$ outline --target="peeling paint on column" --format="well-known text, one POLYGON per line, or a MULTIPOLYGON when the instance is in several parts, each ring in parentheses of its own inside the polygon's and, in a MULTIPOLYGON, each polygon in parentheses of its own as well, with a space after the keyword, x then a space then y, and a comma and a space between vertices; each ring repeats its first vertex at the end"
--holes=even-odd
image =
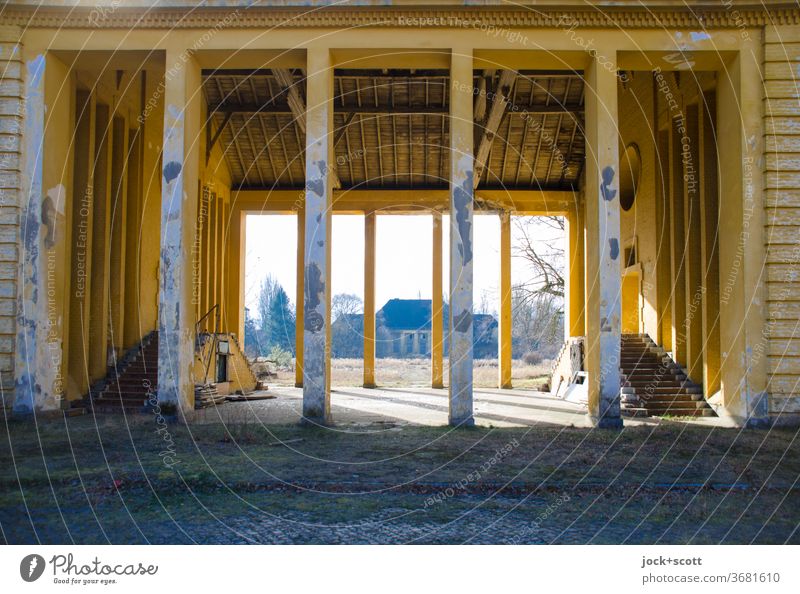
POLYGON ((612 260, 617 260, 619 253, 619 243, 617 238, 611 238, 609 240, 610 252, 610 256, 612 260))
POLYGON ((330 422, 330 380, 329 376, 330 338, 330 272, 329 268, 330 248, 330 213, 332 192, 330 164, 335 157, 330 153, 332 128, 330 108, 332 103, 333 79, 329 53, 325 50, 308 50, 308 67, 306 127, 305 236, 304 254, 303 355, 303 423, 324 425, 330 422))
MULTIPOLYGON (((165 108, 161 210, 161 230, 158 327, 159 333, 158 402, 162 409, 167 407, 185 415, 193 409, 193 380, 191 369, 194 353, 194 329, 189 312, 191 305, 185 294, 191 285, 191 261, 188 255, 191 246, 185 245, 187 234, 184 226, 191 224, 187 211, 189 201, 184 183, 195 183, 195 180, 185 180, 186 169, 185 106, 169 103, 165 108)), ((166 82, 176 87, 167 91, 182 101, 186 101, 186 90, 179 87, 186 84, 182 77, 166 82)))
POLYGON ((449 423, 454 426, 470 426, 474 424, 473 407, 473 247, 474 175, 472 107, 472 96, 470 92, 472 75, 472 56, 454 55, 451 71, 450 143, 450 301, 448 326, 449 340, 449 423), (458 80, 471 80, 467 86, 460 84, 458 80))
POLYGON ((49 325, 47 295, 46 235, 55 233, 55 207, 52 197, 45 196, 43 185, 43 152, 45 129, 45 111, 44 82, 46 58, 41 54, 26 63, 24 139, 24 152, 22 178, 23 200, 21 223, 22 252, 20 256, 17 313, 14 415, 27 415, 35 412, 60 409, 62 395, 58 383, 61 365, 60 340, 54 343, 59 349, 52 352, 48 343, 49 325), (48 217, 43 225, 43 215, 48 217))

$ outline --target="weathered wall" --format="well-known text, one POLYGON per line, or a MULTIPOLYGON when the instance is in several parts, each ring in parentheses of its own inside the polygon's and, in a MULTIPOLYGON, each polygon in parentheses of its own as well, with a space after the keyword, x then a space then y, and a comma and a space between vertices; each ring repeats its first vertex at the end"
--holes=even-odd
POLYGON ((771 412, 800 412, 800 301, 800 193, 800 107, 798 100, 798 78, 800 74, 800 27, 767 27, 765 34, 764 94, 765 166, 765 201, 766 205, 765 232, 767 259, 766 271, 769 330, 767 353, 771 412))
POLYGON ((16 328, 16 305, 19 227, 19 220, 21 152, 21 136, 23 105, 22 58, 19 42, 21 31, 19 27, 0 27, 0 390, 3 405, 10 407, 13 399, 14 377, 14 359, 16 328))

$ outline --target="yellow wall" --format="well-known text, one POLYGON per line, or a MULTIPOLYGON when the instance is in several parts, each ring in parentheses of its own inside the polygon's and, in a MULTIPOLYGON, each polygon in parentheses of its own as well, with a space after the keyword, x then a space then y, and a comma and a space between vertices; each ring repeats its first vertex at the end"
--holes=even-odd
POLYGON ((800 260, 800 183, 800 105, 798 101, 797 79, 800 66, 800 27, 767 27, 765 38, 765 62, 763 71, 765 80, 764 123, 766 136, 765 181, 765 230, 767 261, 765 274, 767 285, 768 327, 765 332, 770 392, 772 396, 770 407, 772 412, 800 412, 800 303, 797 299, 800 294, 800 276, 797 271, 800 260))

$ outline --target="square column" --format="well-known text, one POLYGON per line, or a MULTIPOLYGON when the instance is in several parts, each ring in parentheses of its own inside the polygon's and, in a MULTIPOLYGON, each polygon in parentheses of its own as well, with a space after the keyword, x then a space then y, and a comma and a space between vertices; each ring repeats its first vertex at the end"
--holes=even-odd
POLYGON ((499 379, 498 384, 500 389, 510 389, 512 385, 512 301, 511 278, 511 216, 509 212, 502 212, 500 218, 500 314, 498 338, 499 368, 499 379))
POLYGON ((591 59, 586 71, 586 184, 585 193, 587 233, 586 238, 587 296, 586 308, 587 338, 586 364, 589 382, 588 393, 589 415, 596 426, 604 428, 622 428, 620 413, 620 371, 621 313, 620 300, 621 278, 620 254, 619 145, 617 118, 617 73, 610 65, 616 64, 616 50, 602 47, 591 59))
POLYGON ((194 408, 194 382, 192 374, 195 337, 195 307, 192 300, 193 280, 192 252, 197 222, 197 199, 199 172, 199 140, 202 128, 200 103, 202 99, 200 69, 197 63, 181 49, 168 48, 166 54, 166 68, 164 96, 164 126, 162 172, 161 226, 158 327, 159 333, 158 399, 161 409, 174 408, 175 412, 186 414, 194 408))
POLYGON ((364 298, 363 329, 364 337, 363 372, 363 387, 372 388, 376 387, 375 378, 375 358, 376 336, 375 304, 376 228, 376 216, 374 212, 365 213, 364 229, 365 235, 364 255, 364 298))
POLYGON ((300 208, 297 213, 296 262, 296 318, 295 322, 296 326, 295 331, 295 387, 303 387, 303 381, 304 315, 302 303, 304 292, 304 261, 305 227, 305 212, 303 208, 300 208))
POLYGON ((228 331, 235 332, 243 351, 245 345, 244 314, 244 264, 245 242, 245 214, 233 203, 231 209, 229 233, 227 237, 228 265, 228 271, 229 281, 226 285, 226 306, 224 314, 225 326, 228 331))
POLYGON ((438 389, 443 388, 443 269, 442 254, 443 242, 442 216, 440 212, 433 212, 432 217, 432 294, 431 317, 431 387, 438 389))
POLYGON ((331 287, 330 282, 331 258, 331 208, 333 183, 332 174, 336 166, 333 148, 333 66, 328 48, 310 48, 307 54, 306 165, 304 297, 303 421, 315 424, 326 424, 330 422, 331 287))
POLYGON ((764 277, 766 256, 764 233, 764 201, 762 168, 763 142, 762 101, 763 83, 761 73, 763 48, 759 35, 754 35, 743 43, 740 53, 733 57, 718 74, 717 109, 717 142, 720 172, 719 179, 719 195, 724 197, 724 206, 719 213, 720 241, 719 245, 720 305, 721 390, 726 411, 742 425, 763 426, 769 422, 769 406, 767 390, 767 353, 768 332, 764 277))
POLYGON ((586 334, 584 317, 585 297, 584 281, 585 277, 584 222, 584 214, 582 210, 582 205, 576 205, 574 209, 570 211, 566 218, 566 248, 568 272, 566 276, 565 297, 566 310, 565 329, 565 340, 574 337, 582 337, 586 334))
POLYGON ((473 411, 473 207, 474 200, 473 117, 473 58, 471 48, 453 48, 451 55, 450 86, 450 294, 449 321, 449 421, 452 426, 474 426, 473 411))

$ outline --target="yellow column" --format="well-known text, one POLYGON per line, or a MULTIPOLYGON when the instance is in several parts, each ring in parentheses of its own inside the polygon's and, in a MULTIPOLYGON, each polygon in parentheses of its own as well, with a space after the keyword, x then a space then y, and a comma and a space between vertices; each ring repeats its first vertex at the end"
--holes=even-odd
POLYGON ((129 150, 129 143, 127 117, 116 115, 112 119, 114 141, 112 151, 111 182, 111 214, 110 271, 110 306, 111 332, 110 341, 118 357, 122 355, 125 303, 126 289, 125 285, 127 214, 127 185, 129 150))
POLYGON ((90 383, 106 376, 108 347, 110 268, 111 176, 112 146, 114 141, 110 106, 98 104, 96 108, 96 146, 94 180, 93 221, 93 246, 91 254, 92 266, 92 282, 90 296, 88 378, 90 383))
POLYGON ((133 347, 141 339, 141 332, 139 314, 139 301, 137 297, 140 285, 140 243, 142 191, 142 165, 141 157, 143 128, 129 129, 127 212, 126 218, 125 281, 126 298, 124 304, 124 331, 123 344, 126 349, 133 347))
POLYGON ((621 284, 620 247, 619 158, 617 114, 617 73, 605 66, 616 63, 616 51, 612 48, 603 48, 591 59, 586 72, 586 209, 587 239, 586 246, 587 290, 586 318, 587 322, 586 361, 589 382, 588 403, 590 417, 598 427, 617 428, 622 426, 620 411, 620 362, 621 320, 620 295, 621 284), (599 56, 603 56, 604 62, 600 63, 599 56))
POLYGON ((442 243, 443 239, 442 216, 440 212, 434 212, 432 216, 432 288, 431 337, 431 367, 432 371, 431 386, 437 389, 443 388, 443 267, 442 243))
MULTIPOLYGON (((208 201, 208 215, 206 220, 208 227, 207 271, 206 275, 207 279, 207 287, 206 292, 207 304, 201 316, 211 309, 216 301, 215 284, 216 268, 216 257, 217 247, 216 242, 217 238, 216 231, 216 195, 214 191, 209 190, 208 201)), ((207 327, 209 321, 206 321, 202 324, 207 327)))
POLYGON ((659 335, 655 341, 667 351, 672 351, 672 297, 671 252, 672 247, 671 230, 671 186, 669 147, 669 131, 659 129, 657 133, 658 161, 656 169, 656 180, 657 184, 656 203, 657 246, 656 264, 657 272, 657 298, 659 322, 659 335))
POLYGON ((96 122, 95 95, 85 91, 78 91, 76 103, 76 126, 74 138, 73 194, 76 198, 72 204, 73 231, 71 245, 72 265, 75 275, 70 291, 69 330, 69 352, 67 388, 69 398, 83 397, 88 390, 90 296, 92 280, 92 229, 94 188, 93 184, 95 161, 96 122))
POLYGON ((683 120, 679 118, 672 118, 670 122, 669 150, 670 202, 671 270, 672 291, 671 308, 671 339, 673 359, 682 366, 687 366, 686 315, 687 310, 685 296, 686 292, 685 255, 686 246, 685 233, 685 219, 683 173, 679 126, 683 120))
POLYGON ((700 215, 702 264, 703 270, 702 312, 703 342, 703 372, 702 379, 705 395, 709 398, 719 390, 720 382, 719 374, 720 368, 719 302, 720 294, 719 275, 718 212, 719 200, 718 189, 716 136, 715 129, 716 97, 712 94, 704 94, 703 99, 703 107, 700 111, 700 154, 701 206, 700 215))
POLYGON ((584 261, 585 257, 584 248, 584 218, 581 206, 576 206, 575 210, 571 211, 566 218, 567 231, 566 236, 567 243, 568 267, 565 291, 568 316, 565 322, 565 333, 567 338, 585 336, 585 322, 584 318, 585 296, 584 281, 585 271, 584 261))
POLYGON ((683 166, 683 182, 685 251, 683 256, 685 269, 685 291, 684 296, 686 311, 685 333, 686 337, 686 367, 690 378, 698 382, 702 382, 702 363, 703 359, 701 286, 702 282, 700 199, 698 106, 687 104, 684 130, 681 136, 681 150, 683 166))
POLYGON ((304 312, 304 258, 305 236, 305 210, 301 207, 297 212, 296 267, 296 326, 295 349, 295 387, 303 388, 304 312))
POLYGON ((720 250, 719 265, 722 272, 720 294, 721 386, 725 408, 742 424, 760 426, 769 422, 767 387, 766 346, 764 338, 766 318, 763 273, 765 259, 763 178, 760 160, 763 154, 762 91, 761 68, 763 51, 759 32, 752 32, 750 38, 743 41, 740 52, 728 61, 718 75, 717 107, 720 196, 725 196, 725 205, 720 211, 720 250))
POLYGON ((454 48, 451 53, 450 86, 450 294, 449 321, 449 423, 455 426, 474 426, 473 407, 473 209, 474 202, 473 115, 473 57, 471 48, 454 48))
POLYGON ((228 258, 227 256, 229 280, 226 286, 226 301, 227 305, 225 312, 226 327, 229 332, 235 332, 243 349, 245 344, 244 321, 244 264, 245 242, 245 214, 236 206, 232 204, 227 247, 228 258))
POLYGON ((333 69, 329 48, 308 48, 307 55, 307 99, 306 130, 305 265, 304 270, 305 280, 303 410, 303 421, 314 424, 324 424, 330 422, 330 362, 331 328, 330 310, 331 298, 331 210, 335 156, 333 148, 333 69))
POLYGON ((375 305, 376 227, 376 216, 374 212, 369 212, 365 214, 364 230, 365 228, 364 251, 364 312, 363 316, 364 338, 363 374, 364 374, 363 387, 368 388, 375 388, 375 336, 376 332, 375 311, 375 305))
POLYGON ((201 237, 200 264, 201 269, 200 274, 200 300, 199 315, 203 317, 210 307, 210 284, 211 280, 210 269, 210 265, 211 223, 210 219, 211 191, 207 185, 203 185, 201 189, 200 206, 201 210, 198 219, 201 228, 200 233, 201 237))
POLYGON ((509 390, 512 386, 512 314, 511 271, 511 215, 506 211, 500 214, 500 314, 498 339, 499 343, 499 388, 509 390))

